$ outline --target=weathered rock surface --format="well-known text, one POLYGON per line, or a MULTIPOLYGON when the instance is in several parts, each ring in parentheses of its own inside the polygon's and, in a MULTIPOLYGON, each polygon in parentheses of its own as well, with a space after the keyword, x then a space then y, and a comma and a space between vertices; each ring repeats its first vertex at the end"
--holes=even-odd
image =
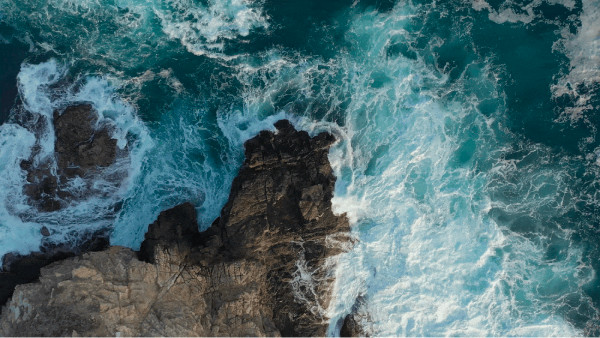
POLYGON ((109 126, 97 126, 98 116, 90 104, 80 104, 67 107, 62 113, 54 112, 53 124, 55 136, 55 159, 50 158, 40 161, 34 160, 35 152, 31 159, 21 163, 21 168, 27 172, 27 183, 24 188, 24 192, 37 207, 41 211, 49 212, 58 210, 64 205, 63 201, 74 198, 67 188, 69 181, 76 177, 84 177, 95 174, 98 168, 107 167, 114 163, 117 156, 117 141, 111 137, 109 126))
POLYGON ((54 263, 42 269, 39 282, 17 286, 11 301, 6 305, 0 318, 0 335, 79 335, 254 336, 268 335, 321 336, 326 333, 327 323, 325 312, 330 300, 332 283, 332 257, 351 245, 347 217, 332 214, 331 207, 335 178, 327 158, 328 149, 335 139, 325 132, 311 139, 306 132, 297 132, 288 121, 279 121, 276 125, 278 133, 264 131, 246 143, 246 160, 232 185, 230 197, 219 217, 206 232, 198 233, 194 206, 187 203, 163 212, 149 228, 139 253, 119 246, 54 263))
POLYGON ((104 232, 97 232, 84 237, 78 245, 43 245, 39 252, 34 252, 25 256, 12 253, 6 254, 2 259, 2 268, 0 271, 0 304, 5 304, 11 297, 17 285, 35 282, 40 277, 40 269, 54 262, 63 260, 85 252, 100 251, 109 248, 108 234, 104 232))

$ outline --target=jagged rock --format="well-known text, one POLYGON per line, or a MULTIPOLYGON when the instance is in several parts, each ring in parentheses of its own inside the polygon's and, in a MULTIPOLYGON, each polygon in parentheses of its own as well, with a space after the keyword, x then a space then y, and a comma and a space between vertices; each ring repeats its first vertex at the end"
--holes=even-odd
POLYGON ((21 168, 27 171, 27 182, 24 187, 24 192, 38 208, 41 211, 49 212, 59 210, 61 207, 60 198, 58 197, 59 191, 59 186, 57 177, 52 174, 52 165, 49 161, 45 161, 37 166, 33 166, 31 161, 27 160, 21 161, 21 168))
MULTIPOLYGON (((335 241, 335 234, 349 234, 349 224, 345 217, 335 216, 331 210, 331 200, 334 191, 335 177, 328 160, 328 151, 335 138, 330 134, 322 133, 311 139, 305 131, 296 131, 287 119, 276 123, 277 134, 264 131, 254 138, 246 142, 246 161, 233 183, 230 197, 222 212, 219 224, 224 246, 233 257, 245 257, 254 256, 260 259, 269 269, 267 278, 272 295, 274 322, 283 335, 302 336, 325 335, 327 323, 324 313, 329 304, 330 290, 333 278, 326 266, 326 259, 341 252, 340 247, 327 243, 335 241)), ((347 242, 348 238, 343 235, 341 241, 347 242)))
POLYGON ((328 149, 334 141, 332 136, 324 133, 312 138, 304 131, 297 132, 287 120, 276 123, 277 133, 264 131, 246 143, 246 160, 232 185, 230 197, 219 217, 206 232, 198 233, 194 206, 187 203, 161 213, 149 228, 139 253, 119 247, 68 259, 43 268, 39 283, 18 286, 11 300, 5 307, 0 320, 0 335, 60 335, 227 336, 324 336, 328 319, 325 312, 331 298, 333 256, 350 247, 349 226, 346 216, 337 216, 332 213, 331 204, 335 179, 327 157, 328 149))
POLYGON ((353 305, 351 311, 344 319, 340 331, 340 337, 368 337, 372 335, 371 319, 368 311, 366 307, 366 302, 364 296, 359 296, 353 305))
POLYGON ((53 124, 55 136, 55 158, 43 159, 38 163, 33 159, 38 152, 34 150, 32 158, 21 162, 21 168, 27 172, 27 183, 24 188, 24 192, 41 211, 49 212, 61 209, 63 205, 62 201, 73 198, 72 194, 66 188, 67 182, 75 177, 84 177, 95 174, 97 168, 107 167, 114 163, 117 155, 117 141, 110 136, 110 130, 108 126, 97 126, 98 115, 90 104, 80 104, 67 107, 62 113, 54 112, 53 124))
POLYGON ((90 104, 82 104, 68 107, 60 115, 58 111, 54 111, 54 116, 53 123, 56 137, 55 146, 55 150, 57 157, 58 170, 64 175, 68 177, 79 176, 85 176, 89 171, 98 167, 106 167, 114 163, 116 157, 117 141, 111 137, 109 128, 106 125, 96 129, 96 125, 98 121, 98 116, 90 104))
MULTIPOLYGON (((161 251, 165 248, 171 248, 171 252, 167 253, 169 257, 174 256, 173 248, 182 253, 187 254, 191 251, 193 246, 198 242, 199 236, 195 207, 190 203, 185 203, 161 213, 156 221, 150 225, 145 235, 145 239, 140 247, 139 258, 150 263, 156 263, 161 251)), ((183 261, 182 257, 176 257, 175 261, 183 261)))

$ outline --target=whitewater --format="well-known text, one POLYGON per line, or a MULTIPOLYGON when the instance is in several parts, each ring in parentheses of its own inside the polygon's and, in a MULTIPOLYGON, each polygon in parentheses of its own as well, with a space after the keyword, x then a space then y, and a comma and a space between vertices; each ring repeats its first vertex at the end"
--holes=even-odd
POLYGON ((188 200, 197 206, 199 229, 208 229, 228 198, 230 185, 244 159, 243 142, 284 117, 313 136, 326 130, 338 138, 328 155, 338 180, 333 200, 334 212, 348 215, 357 244, 337 258, 334 298, 328 309, 329 335, 338 335, 341 322, 359 296, 364 297, 375 335, 430 336, 557 336, 599 335, 600 270, 600 141, 596 135, 600 116, 600 45, 600 1, 550 0, 508 1, 317 1, 281 3, 267 0, 109 0, 0 0, 0 71, 15 75, 0 78, 17 89, 13 98, 2 84, 0 106, 8 106, 6 116, 0 115, 0 256, 10 252, 29 253, 44 243, 77 243, 94 231, 110 229, 111 244, 139 248, 148 226, 161 211, 188 200), (99 123, 110 124, 119 147, 129 152, 105 173, 121 177, 118 183, 100 177, 94 182, 95 192, 59 211, 42 213, 29 206, 22 190, 26 176, 19 163, 34 154, 36 162, 45 160, 53 153, 54 137, 51 126, 53 111, 78 102, 89 102, 100 114, 99 123), (39 234, 42 227, 50 229, 49 238, 39 234))

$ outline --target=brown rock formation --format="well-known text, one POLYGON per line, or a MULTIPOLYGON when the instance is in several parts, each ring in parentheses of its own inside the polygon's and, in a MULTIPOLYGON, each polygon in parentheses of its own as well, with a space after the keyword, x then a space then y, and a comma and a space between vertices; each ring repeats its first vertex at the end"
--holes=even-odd
POLYGON ((372 323, 371 319, 366 307, 366 302, 364 296, 358 296, 350 312, 344 319, 340 331, 340 337, 368 337, 373 334, 372 323))
POLYGON ((95 174, 96 168, 107 167, 114 163, 117 153, 116 140, 111 138, 108 126, 96 127, 98 116, 90 104, 81 104, 67 107, 61 114, 57 111, 54 112, 53 124, 55 135, 55 159, 46 159, 34 165, 36 161, 32 159, 21 162, 22 169, 26 171, 28 184, 24 187, 24 192, 38 208, 41 211, 55 211, 62 207, 62 201, 74 198, 65 188, 69 180, 77 176, 82 177, 95 174), (56 175, 51 169, 56 166, 56 175))
POLYGON ((68 177, 79 176, 85 176, 89 171, 98 167, 106 167, 111 165, 115 161, 116 155, 116 140, 111 138, 109 129, 105 126, 96 131, 96 126, 98 119, 98 115, 88 103, 79 105, 67 107, 61 115, 58 111, 54 111, 54 117, 53 121, 56 137, 55 146, 58 168, 61 173, 68 177))
POLYGON ((198 233, 195 210, 189 202, 163 212, 149 228, 139 253, 120 246, 55 263, 43 269, 38 283, 18 286, 11 300, 4 309, 0 318, 0 335, 100 335, 229 336, 261 336, 265 335, 322 336, 326 333, 327 321, 324 310, 328 307, 333 279, 331 257, 341 252, 349 243, 349 225, 345 216, 335 216, 330 209, 335 179, 327 158, 328 149, 334 140, 331 135, 323 133, 311 139, 306 132, 295 130, 287 120, 276 123, 277 133, 263 132, 246 143, 246 160, 233 183, 229 200, 223 209, 221 215, 206 232, 198 233))

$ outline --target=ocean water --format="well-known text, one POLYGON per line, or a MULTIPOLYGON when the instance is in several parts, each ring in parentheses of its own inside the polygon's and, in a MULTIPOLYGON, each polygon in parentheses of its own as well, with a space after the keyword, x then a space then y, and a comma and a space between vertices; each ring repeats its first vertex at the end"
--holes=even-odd
MULTIPOLYGON (((600 335, 600 141, 597 134, 600 117, 600 0, 479 0, 413 1, 373 0, 291 1, 257 0, 0 0, 0 254, 15 251, 27 253, 40 247, 42 225, 53 233, 46 241, 75 243, 92 230, 111 229, 111 243, 138 249, 147 227, 162 210, 189 200, 198 207, 200 229, 206 229, 219 214, 243 158, 243 142, 283 117, 312 134, 327 130, 339 138, 329 156, 338 178, 333 204, 336 212, 349 215, 358 242, 349 252, 337 258, 334 300, 326 311, 331 319, 329 335, 337 335, 340 322, 359 296, 364 296, 375 334, 422 336, 549 336, 600 335), (40 148, 36 162, 50 156, 55 138, 50 127, 53 111, 82 100, 90 103, 100 112, 100 122, 111 124, 119 146, 128 153, 94 182, 92 193, 56 213, 39 213, 29 206, 21 191, 25 176, 18 163, 40 148)), ((83 182, 73 182, 71 190, 81 189, 83 182)))

